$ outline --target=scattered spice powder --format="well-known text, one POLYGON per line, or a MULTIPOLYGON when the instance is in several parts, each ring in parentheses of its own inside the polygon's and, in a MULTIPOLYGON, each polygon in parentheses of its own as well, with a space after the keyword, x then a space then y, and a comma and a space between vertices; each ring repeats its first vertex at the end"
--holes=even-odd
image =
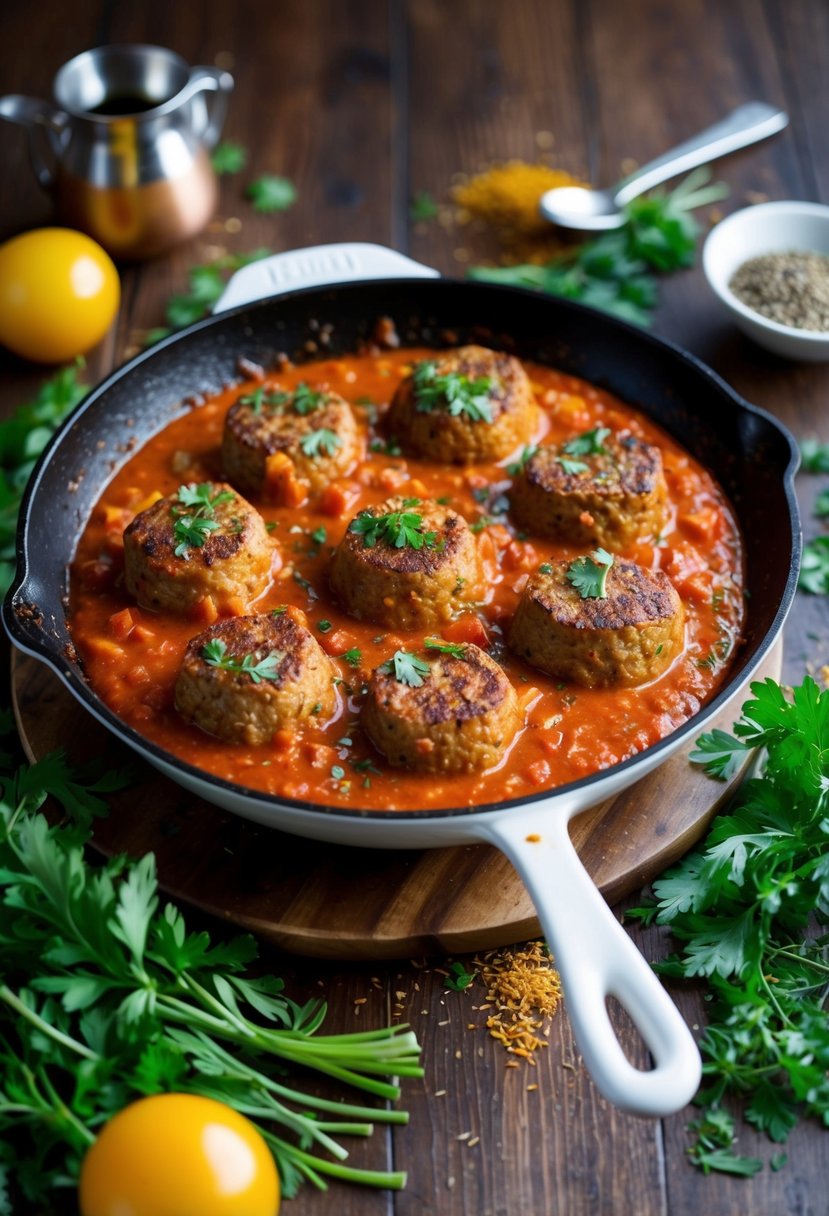
POLYGON ((756 312, 779 324, 810 331, 829 331, 829 256, 814 252, 793 251, 768 254, 752 258, 741 265, 729 282, 730 289, 738 299, 756 312))
POLYGON ((541 1035, 547 1033, 547 1024, 559 1005, 561 998, 560 981, 543 941, 535 941, 516 949, 490 951, 475 960, 481 978, 487 989, 486 1003, 479 1006, 480 1010, 492 1010, 486 1022, 490 1035, 503 1044, 509 1053, 523 1057, 531 1064, 535 1063, 534 1052, 549 1045, 541 1035))
POLYGON ((545 165, 513 160, 503 164, 494 164, 483 172, 454 186, 451 193, 456 209, 453 217, 456 223, 462 225, 477 221, 494 232, 502 249, 501 261, 507 264, 527 262, 544 263, 567 246, 567 238, 546 221, 539 212, 540 198, 547 190, 563 186, 585 185, 581 180, 562 170, 545 165))

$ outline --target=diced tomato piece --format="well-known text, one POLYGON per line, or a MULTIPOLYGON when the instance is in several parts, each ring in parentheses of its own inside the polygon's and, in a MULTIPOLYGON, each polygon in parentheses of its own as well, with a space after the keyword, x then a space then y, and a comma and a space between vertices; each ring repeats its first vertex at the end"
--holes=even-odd
POLYGON ((157 637, 156 633, 143 624, 139 623, 134 626, 131 636, 134 641, 145 643, 154 641, 157 637))
POLYGON ((294 464, 284 452, 276 452, 266 457, 264 489, 264 495, 268 502, 285 507, 295 507, 301 505, 307 497, 307 487, 297 476, 294 464))
POLYGON ((197 622, 209 625, 215 622, 218 618, 218 611, 212 596, 208 595, 194 605, 191 610, 189 615, 197 622))
POLYGON ((683 514, 678 517, 677 524, 697 540, 705 541, 717 538, 720 534, 722 529, 722 515, 712 507, 705 507, 695 512, 683 514))
POLYGON ((136 621, 131 608, 126 608, 110 616, 108 623, 109 632, 116 640, 121 641, 125 640, 130 634, 135 627, 136 621))
POLYGON ((513 540, 506 547, 503 552, 502 561, 503 569, 511 571, 523 569, 528 571, 538 564, 538 555, 534 546, 530 543, 513 540))
POLYGON ((440 635, 447 641, 454 643, 472 643, 484 649, 488 646, 489 641, 485 626, 478 616, 472 613, 466 613, 443 628, 440 635))
POLYGON ((710 602, 713 583, 713 572, 706 570, 699 570, 674 580, 674 584, 681 597, 692 599, 700 603, 710 602))
POLYGON ((408 495, 423 499, 429 497, 429 492, 424 482, 418 478, 413 478, 408 483, 406 487, 408 495))
POLYGON ((319 503, 320 512, 330 517, 341 518, 348 510, 360 493, 359 487, 349 482, 334 482, 325 487, 320 496, 319 503))
POLYGON ((405 466, 386 468, 376 475, 374 479, 376 485, 387 493, 393 493, 400 489, 409 479, 407 470, 405 466))
POLYGON ((325 635, 320 638, 320 644, 325 651, 332 656, 338 656, 357 646, 357 642, 353 635, 344 630, 337 629, 325 635))
POLYGON ((233 595, 226 600, 223 606, 225 613, 230 616, 239 617, 245 615, 247 607, 246 603, 239 595, 233 595))

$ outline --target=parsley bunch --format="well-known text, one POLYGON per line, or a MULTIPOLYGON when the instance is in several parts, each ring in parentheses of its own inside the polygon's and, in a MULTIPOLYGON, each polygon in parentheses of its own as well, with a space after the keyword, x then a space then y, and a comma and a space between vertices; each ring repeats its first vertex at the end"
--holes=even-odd
POLYGON ((492 405, 488 395, 494 386, 488 377, 482 377, 473 381, 466 375, 453 372, 441 375, 437 371, 437 363, 427 360, 416 364, 413 375, 414 394, 417 412, 428 413, 436 409, 443 410, 453 417, 466 417, 475 422, 481 421, 489 424, 492 420, 492 405))
POLYGON ((54 432, 74 407, 81 401, 89 390, 78 381, 78 372, 84 365, 80 360, 75 364, 62 369, 42 384, 32 402, 19 406, 12 416, 0 422, 0 595, 4 595, 11 582, 15 567, 15 546, 18 514, 23 492, 36 461, 54 432))
POLYGON ((657 282, 653 272, 662 273, 693 265, 699 228, 690 211, 725 198, 728 189, 721 183, 710 184, 710 170, 699 168, 668 194, 657 192, 634 200, 625 207, 626 222, 623 228, 599 236, 541 266, 529 264, 506 267, 474 267, 469 272, 471 278, 514 286, 523 286, 582 302, 636 324, 648 325, 657 303, 657 282))
POLYGON ((829 991, 829 934, 818 932, 829 916, 829 694, 808 677, 788 697, 774 680, 754 684, 732 735, 718 729, 702 736, 691 758, 714 777, 729 777, 755 746, 767 749, 763 775, 744 783, 732 812, 718 817, 704 842, 653 885, 655 902, 627 914, 669 927, 681 947, 658 970, 675 978, 704 978, 709 986, 708 1025, 701 1042, 705 1082, 697 1100, 705 1111, 691 1129, 698 1136, 689 1156, 702 1169, 751 1174, 763 1167, 759 1160, 734 1154, 732 1115, 721 1105, 726 1098, 742 1099, 744 1118, 776 1142, 783 1142, 800 1116, 811 1116, 829 1126, 829 1022, 825 1005, 829 991))
POLYGON ((404 1026, 332 1036, 317 1035, 326 1011, 318 999, 299 1006, 284 996, 282 980, 247 972, 257 953, 251 936, 213 944, 206 932, 189 933, 178 908, 160 903, 153 855, 132 862, 120 857, 93 869, 84 860, 83 846, 91 817, 106 810, 101 794, 127 783, 126 773, 81 782, 67 767, 63 755, 53 755, 34 765, 0 775, 0 885, 7 910, 0 948, 0 1211, 11 1211, 10 1186, 21 1193, 29 1210, 46 1211, 57 1189, 75 1184, 82 1155, 108 1119, 135 1097, 166 1091, 196 1093, 223 1101, 255 1121, 275 1157, 285 1194, 292 1195, 304 1179, 325 1190, 327 1176, 372 1186, 401 1187, 406 1177, 400 1172, 363 1170, 346 1165, 347 1151, 334 1136, 371 1134, 373 1122, 406 1123, 405 1112, 320 1098, 295 1089, 285 1070, 308 1067, 386 1101, 400 1096, 394 1077, 422 1075, 415 1036, 404 1026), (74 825, 51 827, 37 809, 49 793, 74 815, 74 825))
POLYGON ((423 516, 410 509, 420 505, 420 498, 405 498, 403 502, 403 510, 376 515, 366 511, 359 514, 349 527, 349 531, 362 536, 365 548, 373 548, 379 541, 395 548, 409 547, 417 550, 435 548, 437 543, 437 534, 433 531, 423 531, 423 516))

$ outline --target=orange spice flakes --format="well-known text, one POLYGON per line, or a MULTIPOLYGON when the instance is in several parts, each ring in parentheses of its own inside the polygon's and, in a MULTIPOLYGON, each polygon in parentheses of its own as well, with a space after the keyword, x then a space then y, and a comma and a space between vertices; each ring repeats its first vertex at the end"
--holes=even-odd
POLYGON ((549 1045, 541 1036, 547 1033, 548 1022, 556 1011, 561 1000, 560 980, 543 942, 539 940, 514 949, 490 951, 475 960, 481 978, 487 989, 486 1002, 478 1007, 480 1011, 488 1011, 486 1025, 491 1036, 503 1044, 509 1053, 526 1059, 528 1063, 535 1065, 535 1052, 549 1045))

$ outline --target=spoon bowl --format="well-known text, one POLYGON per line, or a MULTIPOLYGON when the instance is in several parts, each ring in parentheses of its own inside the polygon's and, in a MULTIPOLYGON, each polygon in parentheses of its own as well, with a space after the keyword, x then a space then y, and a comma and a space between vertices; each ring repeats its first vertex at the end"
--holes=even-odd
POLYGON ((667 180, 706 164, 722 156, 763 139, 783 129, 788 123, 788 115, 778 108, 763 102, 753 101, 740 106, 724 119, 647 164, 634 174, 607 190, 593 190, 582 187, 561 187, 545 192, 539 204, 542 215, 558 226, 586 231, 604 231, 619 228, 626 222, 625 206, 635 198, 667 180))

